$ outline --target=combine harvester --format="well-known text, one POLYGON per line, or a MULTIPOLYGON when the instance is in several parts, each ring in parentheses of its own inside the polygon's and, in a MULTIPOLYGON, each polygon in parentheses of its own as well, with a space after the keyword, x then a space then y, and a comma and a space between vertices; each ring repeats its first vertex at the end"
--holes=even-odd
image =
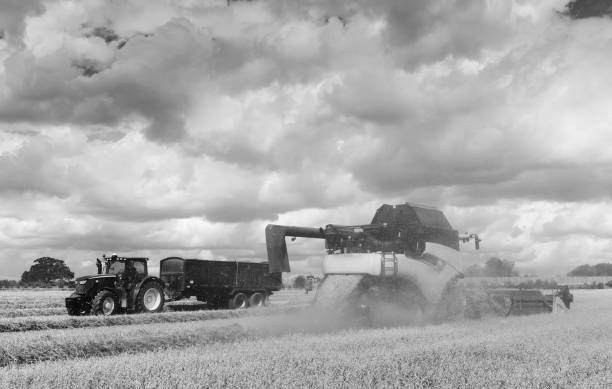
POLYGON ((266 226, 266 240, 270 272, 289 272, 290 268, 285 237, 305 237, 325 240, 326 254, 323 261, 324 278, 317 291, 315 306, 338 311, 349 309, 365 312, 369 320, 383 323, 437 321, 450 320, 461 317, 478 317, 487 311, 502 315, 519 315, 552 311, 552 297, 543 295, 539 290, 465 290, 457 281, 464 276, 460 270, 460 242, 475 241, 475 249, 479 248, 480 238, 475 234, 459 235, 440 210, 420 205, 406 203, 398 205, 382 205, 376 212, 370 224, 349 226, 329 224, 324 228, 317 228, 271 225, 266 226))

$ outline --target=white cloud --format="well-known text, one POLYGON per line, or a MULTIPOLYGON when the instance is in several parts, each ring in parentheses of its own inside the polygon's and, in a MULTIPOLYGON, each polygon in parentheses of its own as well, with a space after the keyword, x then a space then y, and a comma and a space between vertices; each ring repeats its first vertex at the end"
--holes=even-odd
MULTIPOLYGON (((608 151, 611 95, 604 81, 612 77, 612 24, 607 17, 572 20, 559 14, 564 1, 526 2, 489 1, 463 2, 343 1, 235 2, 228 8, 225 1, 133 1, 114 3, 91 0, 78 3, 61 1, 10 3, 8 18, 0 17, 7 38, 0 40, 0 242, 0 263, 15 277, 37 256, 56 255, 79 269, 86 257, 108 250, 157 257, 172 255, 262 259, 265 255, 263 228, 269 222, 317 227, 329 223, 368 223, 379 204, 412 201, 443 207, 455 228, 484 234, 482 259, 491 254, 517 261, 523 269, 564 271, 579 263, 611 260, 606 235, 610 222, 599 216, 609 209, 612 154, 608 151)), ((321 242, 303 241, 289 247, 300 269, 312 271, 322 250, 321 242)))

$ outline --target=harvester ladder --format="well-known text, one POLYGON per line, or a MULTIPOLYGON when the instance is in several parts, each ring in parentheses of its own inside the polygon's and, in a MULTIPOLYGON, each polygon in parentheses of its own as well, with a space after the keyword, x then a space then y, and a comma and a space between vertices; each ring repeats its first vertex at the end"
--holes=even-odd
POLYGON ((393 277, 393 280, 395 280, 397 275, 398 267, 397 258, 394 252, 382 252, 381 269, 381 275, 384 277, 393 277))

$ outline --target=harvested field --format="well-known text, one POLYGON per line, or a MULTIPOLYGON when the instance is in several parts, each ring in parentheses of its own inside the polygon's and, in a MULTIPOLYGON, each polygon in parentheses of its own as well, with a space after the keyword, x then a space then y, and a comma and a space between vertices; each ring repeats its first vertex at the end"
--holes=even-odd
POLYGON ((48 308, 44 307, 42 308, 20 308, 0 309, 0 318, 20 318, 36 316, 49 316, 62 315, 66 314, 66 307, 54 307, 48 308))
MULTIPOLYGON (((612 299, 611 290, 575 291, 575 306, 567 313, 502 318, 496 317, 436 325, 374 329, 361 328, 347 329, 347 323, 340 323, 302 313, 208 319, 180 322, 118 324, 106 327, 41 330, 1 334, 0 350, 0 381, 14 388, 65 387, 165 388, 170 387, 501 387, 609 387, 611 383, 612 343, 608 336, 612 313, 608 308, 612 299)), ((123 316, 117 317, 176 317, 225 311, 205 311, 123 316)), ((283 297, 289 307, 305 296, 294 291, 283 297)))
MULTIPOLYGON (((47 317, 40 317, 32 316, 13 319, 0 319, 0 333, 32 331, 37 330, 97 327, 161 323, 175 323, 234 318, 250 316, 258 316, 276 314, 296 310, 300 308, 289 306, 281 306, 244 310, 204 310, 184 312, 167 312, 156 314, 130 314, 107 316, 71 316, 63 315, 47 317)), ((61 313, 66 313, 64 308, 61 313)))
POLYGON ((23 309, 61 308, 65 306, 64 299, 72 292, 68 290, 43 290, 35 289, 33 290, 4 290, 0 291, 0 310, 23 309))

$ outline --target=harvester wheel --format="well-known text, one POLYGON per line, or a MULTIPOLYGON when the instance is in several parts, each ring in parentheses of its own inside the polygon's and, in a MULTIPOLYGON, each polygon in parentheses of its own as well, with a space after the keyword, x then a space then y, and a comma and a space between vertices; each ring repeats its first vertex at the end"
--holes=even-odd
POLYGON ((152 281, 147 282, 141 287, 136 299, 136 311, 139 312, 151 313, 154 312, 160 312, 163 307, 165 299, 164 298, 164 294, 162 288, 158 282, 152 281))
POLYGON ((249 300, 247 295, 243 293, 238 293, 230 300, 229 307, 231 309, 244 309, 248 308, 249 304, 249 300))
POLYGON ((249 306, 254 307, 260 307, 264 306, 265 300, 265 295, 261 293, 255 293, 249 297, 249 306))
POLYGON ((104 290, 99 292, 93 299, 92 304, 91 313, 94 315, 99 315, 110 316, 116 311, 117 307, 116 300, 114 294, 108 290, 104 290))

